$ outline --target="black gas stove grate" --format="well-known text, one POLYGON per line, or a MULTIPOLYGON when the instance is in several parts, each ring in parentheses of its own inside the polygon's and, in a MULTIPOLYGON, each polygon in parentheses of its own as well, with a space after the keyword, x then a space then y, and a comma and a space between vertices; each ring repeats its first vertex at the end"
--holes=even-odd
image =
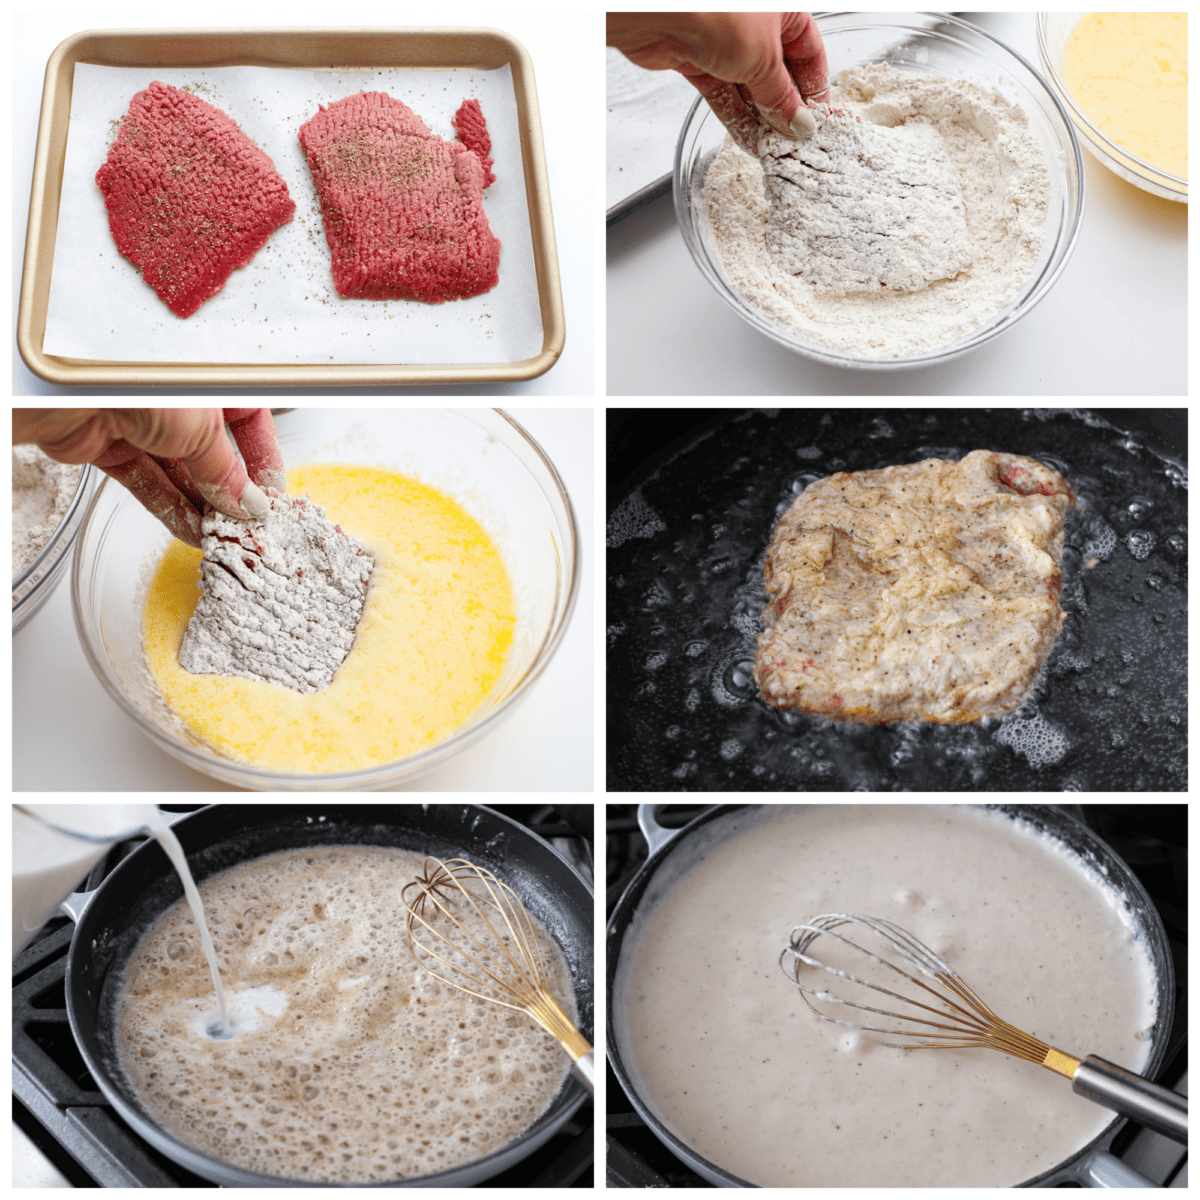
MULTIPOLYGON (((1123 858, 1142 882, 1163 920, 1170 943, 1176 980, 1175 1013, 1165 1063, 1158 1080, 1172 1088, 1187 1075, 1187 808, 1186 804, 1090 805, 1069 806, 1123 858)), ((606 1067, 606 1167, 608 1187, 707 1188, 713 1186, 667 1149, 632 1106, 610 1065, 606 1067)), ((646 860, 648 847, 637 823, 637 805, 607 805, 606 832, 606 917, 610 917, 622 894, 646 860)), ((1111 1151, 1147 1176, 1155 1176, 1155 1159, 1167 1164, 1156 1173, 1160 1183, 1170 1185, 1175 1172, 1186 1171, 1186 1151, 1129 1121, 1116 1136, 1111 1151), (1156 1139, 1156 1146, 1148 1146, 1146 1139, 1156 1139)), ((657 814, 660 825, 681 829, 710 805, 668 805, 657 814)))
MULTIPOLYGON (((13 1032, 13 1120, 72 1185, 80 1187, 213 1187, 211 1183, 183 1169, 148 1145, 116 1114, 90 1076, 73 1039, 66 1011, 64 981, 73 925, 64 917, 53 918, 13 962, 12 1028, 13 1032)), ((493 1188, 593 1187, 594 1107, 590 1099, 544 1146, 515 1166, 478 1186, 493 1188)), ((548 841, 589 881, 593 879, 592 806, 492 805, 548 841)), ((81 891, 95 889, 122 860, 142 843, 140 839, 117 845, 92 871, 81 891)), ((173 811, 188 811, 199 806, 162 806, 173 811)))

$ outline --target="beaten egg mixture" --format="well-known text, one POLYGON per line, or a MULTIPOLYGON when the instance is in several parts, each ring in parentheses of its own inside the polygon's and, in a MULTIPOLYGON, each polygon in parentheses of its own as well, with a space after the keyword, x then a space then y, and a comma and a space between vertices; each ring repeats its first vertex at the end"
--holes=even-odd
POLYGON ((1188 177, 1187 115, 1188 97, 1188 14, 1184 12, 1088 12, 1079 22, 1064 52, 1063 77, 1074 98, 1103 133, 1152 165, 1183 178, 1188 177))
POLYGON ((177 662, 182 637, 199 597, 200 550, 175 541, 160 563, 149 591, 143 627, 146 661, 166 703, 199 737, 231 758, 276 771, 322 773, 361 769, 410 756, 445 739, 479 707, 501 674, 512 640, 516 614, 509 579, 499 552, 483 528, 451 498, 411 478, 382 469, 344 465, 318 465, 287 471, 288 493, 310 496, 332 519, 368 546, 376 562, 354 647, 325 691, 303 695, 277 685, 242 678, 189 674, 177 662))

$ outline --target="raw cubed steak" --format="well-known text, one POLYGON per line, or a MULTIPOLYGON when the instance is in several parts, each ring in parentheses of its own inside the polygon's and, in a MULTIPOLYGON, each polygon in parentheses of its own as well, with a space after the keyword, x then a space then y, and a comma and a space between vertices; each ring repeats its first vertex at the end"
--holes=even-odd
POLYGON ((296 206, 269 156, 259 149, 225 113, 191 94, 157 81, 135 95, 96 180, 105 200, 111 232, 121 254, 132 263, 171 311, 185 319, 224 288, 233 270, 247 266, 275 230, 292 219, 296 206))
POLYGON ((1061 474, 1028 457, 978 450, 958 462, 934 459, 876 470, 836 474, 807 486, 779 520, 767 552, 764 576, 771 599, 763 614, 765 630, 758 638, 755 678, 764 699, 775 707, 867 724, 917 719, 940 723, 965 723, 1014 711, 1032 690, 1066 617, 1060 605, 1064 515, 1075 499, 1061 474))
POLYGON ((483 191, 495 178, 491 171, 490 142, 478 101, 464 101, 453 122, 463 143, 447 142, 431 133, 422 120, 403 103, 380 91, 355 95, 325 107, 301 127, 299 134, 319 196, 337 292, 345 298, 418 300, 433 304, 480 295, 497 285, 500 242, 492 233, 482 204, 483 191))
POLYGON ((279 684, 304 694, 326 689, 352 648, 375 561, 365 546, 328 519, 324 509, 304 498, 269 491, 271 511, 262 521, 243 522, 213 511, 202 522, 201 598, 186 629, 179 655, 180 666, 191 673, 236 676, 279 684))

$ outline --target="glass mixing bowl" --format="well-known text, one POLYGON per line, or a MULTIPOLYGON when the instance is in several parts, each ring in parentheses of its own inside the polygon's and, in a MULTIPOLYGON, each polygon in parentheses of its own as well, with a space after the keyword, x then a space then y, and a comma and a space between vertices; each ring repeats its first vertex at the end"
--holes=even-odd
POLYGON ((445 741, 408 758, 348 772, 313 774, 275 772, 229 759, 200 739, 166 706, 145 663, 141 623, 149 584, 172 538, 165 529, 121 486, 107 480, 89 506, 76 547, 72 588, 75 620, 85 654, 105 689, 158 746, 192 768, 234 785, 261 790, 369 790, 397 785, 441 764, 496 726, 517 704, 544 669, 560 643, 573 609, 579 584, 578 531, 567 490, 550 460, 527 432, 499 410, 293 410, 276 420, 285 463, 296 465, 337 462, 386 467, 418 479, 450 495, 484 527, 497 546, 509 571, 517 615, 513 644, 504 671, 481 707, 445 741))
POLYGON ((1147 192, 1172 201, 1188 203, 1188 184, 1186 180, 1156 167, 1135 155, 1112 140, 1100 130, 1074 101, 1061 76, 1062 66, 1066 46, 1084 12, 1049 13, 1040 11, 1037 15, 1038 48, 1041 64, 1056 95, 1062 102, 1084 146, 1104 166, 1119 177, 1147 192))
POLYGON ((831 13, 817 18, 834 78, 841 69, 882 61, 899 70, 964 78, 994 88, 1022 108, 1049 161, 1051 189, 1047 208, 1045 241, 1038 264, 1018 295, 973 334, 939 349, 901 358, 868 358, 851 355, 802 338, 751 304, 728 280, 714 248, 704 189, 706 170, 725 143, 725 129, 701 99, 692 106, 677 145, 674 179, 675 206, 683 237, 699 269, 720 296, 746 323, 793 352, 835 366, 880 370, 926 367, 953 359, 988 342, 1010 328, 1043 298, 1060 276, 1077 240, 1083 209, 1083 174, 1080 147, 1063 106, 1034 69, 1012 50, 981 30, 950 16, 894 13, 831 13))
POLYGON ((84 464, 74 497, 63 519, 41 552, 19 577, 12 581, 12 630, 14 634, 43 607, 60 582, 70 561, 70 553, 80 529, 100 473, 94 466, 84 464))

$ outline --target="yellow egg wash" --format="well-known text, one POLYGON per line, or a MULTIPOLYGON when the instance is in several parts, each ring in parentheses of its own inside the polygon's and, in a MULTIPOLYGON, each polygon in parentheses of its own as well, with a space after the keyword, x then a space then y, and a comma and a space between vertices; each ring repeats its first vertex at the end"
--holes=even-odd
POLYGON ((500 554, 482 527, 451 498, 413 479, 383 469, 345 465, 318 465, 288 470, 288 493, 308 496, 373 552, 375 565, 353 648, 326 691, 303 695, 282 686, 241 678, 187 673, 177 662, 183 635, 199 597, 200 551, 177 541, 167 550, 150 587, 143 628, 147 663, 166 702, 199 737, 228 756, 260 767, 293 773, 328 773, 381 765, 417 753, 445 739, 478 708, 499 677, 511 644, 516 617, 510 582, 500 554))
POLYGON ((1065 50, 1062 76, 1074 100, 1105 135, 1152 166, 1186 179, 1188 174, 1187 124, 1188 64, 1188 16, 1186 12, 1089 12, 1078 22, 1065 50))

